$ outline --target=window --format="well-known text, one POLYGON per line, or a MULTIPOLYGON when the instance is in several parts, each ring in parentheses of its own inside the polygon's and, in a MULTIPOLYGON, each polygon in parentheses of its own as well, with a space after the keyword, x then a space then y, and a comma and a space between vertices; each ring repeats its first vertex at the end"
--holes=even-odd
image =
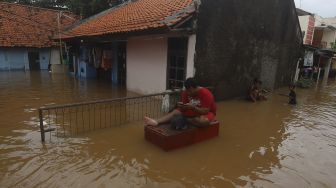
POLYGON ((167 85, 167 89, 181 88, 183 87, 183 83, 186 77, 186 68, 187 54, 188 42, 188 38, 169 38, 168 41, 168 58, 167 85))

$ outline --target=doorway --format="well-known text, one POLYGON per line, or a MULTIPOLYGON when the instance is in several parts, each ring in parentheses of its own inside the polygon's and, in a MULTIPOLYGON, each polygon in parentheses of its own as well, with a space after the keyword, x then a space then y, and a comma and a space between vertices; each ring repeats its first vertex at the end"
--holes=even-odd
POLYGON ((28 52, 29 68, 31 70, 40 70, 40 63, 39 52, 28 52))

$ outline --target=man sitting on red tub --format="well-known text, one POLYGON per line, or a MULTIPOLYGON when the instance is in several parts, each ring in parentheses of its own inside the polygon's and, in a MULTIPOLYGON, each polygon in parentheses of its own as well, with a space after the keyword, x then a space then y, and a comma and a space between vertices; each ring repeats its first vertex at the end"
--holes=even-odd
POLYGON ((154 126, 170 122, 174 129, 188 129, 187 124, 189 123, 195 126, 200 127, 209 126, 210 122, 214 120, 216 113, 216 106, 213 94, 206 88, 199 86, 197 82, 194 78, 188 78, 184 83, 185 90, 182 94, 182 100, 177 104, 177 108, 171 112, 164 116, 158 119, 153 119, 149 117, 144 117, 144 121, 146 125, 150 125, 154 126))

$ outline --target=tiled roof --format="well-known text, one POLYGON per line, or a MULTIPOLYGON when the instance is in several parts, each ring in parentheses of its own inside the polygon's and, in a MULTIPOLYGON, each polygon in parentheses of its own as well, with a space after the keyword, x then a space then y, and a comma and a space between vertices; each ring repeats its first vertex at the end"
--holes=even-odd
MULTIPOLYGON (((10 3, 0 2, 0 47, 39 47, 37 48, 45 47, 49 47, 56 43, 52 39, 53 35, 58 33, 58 18, 60 11, 42 8, 35 7, 16 4, 10 3)), ((68 12, 62 11, 61 16, 60 23, 60 28, 63 29, 74 23, 76 20, 76 16, 68 12)))
POLYGON ((128 3, 126 3, 116 8, 112 8, 88 19, 81 24, 73 28, 69 32, 62 36, 62 38, 68 38, 86 36, 97 36, 107 34, 125 33, 130 32, 159 29, 174 25, 190 15, 195 11, 193 0, 138 0, 128 3))

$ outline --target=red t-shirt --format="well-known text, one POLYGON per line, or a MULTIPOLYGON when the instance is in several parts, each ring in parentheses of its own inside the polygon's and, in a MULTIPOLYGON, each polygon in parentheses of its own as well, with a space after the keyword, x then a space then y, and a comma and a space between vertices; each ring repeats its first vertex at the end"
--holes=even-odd
MULTIPOLYGON (((198 91, 197 95, 192 97, 188 95, 186 91, 185 90, 182 94, 182 101, 184 104, 187 103, 191 104, 197 107, 204 108, 208 108, 210 113, 216 114, 216 105, 212 93, 206 88, 201 87, 198 91)), ((199 116, 202 114, 199 114, 191 110, 183 110, 182 112, 184 116, 194 117, 195 116, 199 116)))

